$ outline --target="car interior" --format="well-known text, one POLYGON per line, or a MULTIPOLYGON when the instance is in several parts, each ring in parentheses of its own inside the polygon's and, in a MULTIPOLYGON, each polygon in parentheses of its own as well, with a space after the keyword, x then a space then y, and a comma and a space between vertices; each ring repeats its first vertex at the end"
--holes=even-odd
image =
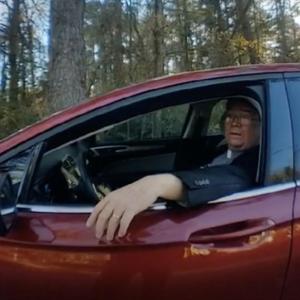
MULTIPOLYGON (((261 86, 256 84, 226 90, 221 88, 205 93, 202 88, 200 96, 198 90, 170 93, 163 93, 150 99, 145 96, 148 103, 129 99, 132 103, 125 105, 121 104, 118 108, 109 109, 101 115, 84 116, 82 120, 76 120, 72 126, 62 125, 59 131, 43 141, 34 162, 35 167, 23 185, 23 193, 19 197, 19 203, 46 205, 86 205, 96 203, 110 191, 130 183, 144 176, 151 174, 164 173, 193 168, 207 164, 212 158, 213 149, 225 143, 222 126, 226 100, 236 98, 256 101, 262 106, 262 96, 261 86)), ((27 163, 24 157, 28 157, 29 149, 24 156, 20 155, 13 161, 21 165, 27 163)), ((10 160, 6 164, 17 165, 10 160)))

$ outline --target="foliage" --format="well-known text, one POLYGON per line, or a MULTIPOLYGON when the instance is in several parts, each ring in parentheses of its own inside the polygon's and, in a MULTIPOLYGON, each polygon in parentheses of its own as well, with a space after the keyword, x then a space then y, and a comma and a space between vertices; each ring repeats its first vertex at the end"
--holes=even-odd
MULTIPOLYGON (((299 17, 299 0, 293 0, 157 0, 85 0, 84 31, 85 49, 84 57, 86 66, 83 75, 85 79, 87 96, 104 93, 112 89, 157 76, 171 74, 183 71, 242 64, 280 62, 298 62, 300 58, 300 29, 297 21, 299 17)), ((45 37, 53 20, 51 19, 49 1, 21 0, 0 1, 0 121, 2 137, 42 117, 49 106, 46 99, 48 82, 48 62, 47 49, 52 47, 51 41, 45 37)), ((131 121, 124 128, 124 134, 133 138, 142 134, 145 138, 155 135, 164 136, 165 132, 176 132, 176 128, 169 128, 161 121, 162 127, 157 126, 156 120, 167 118, 174 118, 174 122, 167 123, 177 125, 176 113, 146 116, 144 122, 131 121)), ((61 18, 65 18, 66 12, 60 11, 61 18)))
POLYGON ((12 105, 11 103, 4 101, 0 98, 0 116, 0 126, 1 130, 0 135, 0 139, 5 137, 12 133, 25 127, 31 124, 36 122, 46 116, 46 104, 42 96, 41 92, 37 90, 29 93, 26 96, 24 100, 16 105, 12 105))

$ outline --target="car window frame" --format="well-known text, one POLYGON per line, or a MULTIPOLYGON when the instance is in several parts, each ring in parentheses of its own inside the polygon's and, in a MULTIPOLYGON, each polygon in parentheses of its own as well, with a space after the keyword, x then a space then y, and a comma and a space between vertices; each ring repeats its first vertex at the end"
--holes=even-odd
MULTIPOLYGON (((18 206, 22 198, 27 196, 28 195, 32 177, 34 172, 36 168, 35 168, 41 155, 42 150, 44 143, 40 143, 36 145, 25 150, 25 152, 28 151, 28 152, 24 166, 24 170, 17 188, 16 193, 14 196, 15 198, 14 202, 15 204, 14 209, 12 212, 13 216, 18 210, 18 206)), ((2 164, 4 164, 4 169, 5 167, 5 163, 9 162, 11 160, 16 159, 16 158, 24 153, 24 151, 23 151, 11 158, 1 163, 2 164)), ((7 173, 10 174, 11 170, 7 169, 7 173)), ((14 185, 13 181, 12 183, 12 187, 14 185)), ((11 217, 12 219, 15 217, 11 217)))
MULTIPOLYGON (((174 86, 162 88, 139 94, 122 99, 83 114, 66 122, 52 128, 16 146, 11 149, 9 149, 0 156, 0 163, 29 148, 41 142, 49 140, 49 138, 63 132, 68 129, 72 129, 75 125, 79 125, 95 117, 101 117, 106 115, 111 112, 124 107, 128 107, 139 102, 147 101, 156 97, 159 95, 168 94, 173 93, 171 92, 186 91, 198 88, 208 88, 216 85, 231 84, 234 80, 234 84, 241 83, 247 83, 263 81, 270 79, 275 79, 282 78, 281 72, 277 73, 254 74, 248 75, 236 75, 228 77, 213 79, 208 79, 179 84, 174 86)), ((181 102, 182 103, 193 102, 186 100, 181 102)), ((157 103, 158 108, 164 105, 157 103)), ((170 105, 172 105, 172 99, 170 99, 170 105)), ((22 132, 18 133, 22 135, 22 132)))
MULTIPOLYGON (((293 84, 296 80, 300 85, 300 72, 295 72, 297 73, 284 73, 284 75, 288 99, 290 107, 292 124, 293 128, 294 160, 294 179, 296 183, 297 186, 300 186, 300 144, 299 140, 300 126, 299 119, 296 112, 299 111, 299 96, 293 97, 295 96, 293 84)), ((299 91, 300 87, 298 87, 299 91)))
POLYGON ((293 183, 294 161, 292 127, 291 113, 284 78, 282 73, 282 78, 272 79, 266 81, 266 105, 264 112, 267 126, 265 126, 265 131, 263 134, 265 141, 265 145, 269 145, 264 150, 261 156, 263 168, 260 172, 264 172, 263 179, 264 177, 264 185, 269 186, 288 183, 293 183), (285 168, 289 168, 289 174, 286 174, 286 178, 278 179, 280 165, 281 163, 281 172, 285 168), (278 137, 282 137, 284 138, 278 141, 278 137))
MULTIPOLYGON (((235 79, 234 84, 242 83, 245 85, 255 82, 265 82, 271 78, 275 80, 283 77, 281 74, 276 74, 272 73, 270 74, 265 74, 241 76, 235 79)), ((232 82, 232 78, 227 78, 225 79, 209 80, 205 80, 205 82, 189 83, 188 84, 180 85, 182 92, 182 86, 186 89, 190 88, 191 85, 198 88, 214 86, 220 84, 228 83, 228 81, 232 82)), ((58 127, 60 128, 55 128, 51 131, 57 132, 62 131, 66 128, 71 127, 75 120, 72 120, 58 127)), ((102 115, 110 111, 107 106, 97 109, 97 115, 102 115)), ((219 199, 215 201, 230 201, 236 199, 236 196, 232 195, 233 196, 228 196, 223 199, 219 199)), ((34 138, 32 142, 36 140, 46 139, 50 132, 48 132, 38 137, 34 138)), ((270 187, 264 189, 260 188, 252 190, 253 193, 265 193, 264 190, 270 190, 270 187)), ((76 118, 77 121, 80 122, 84 119, 88 118, 87 116, 96 112, 91 112, 86 115, 76 118)), ((242 198, 245 192, 245 196, 250 191, 246 191, 238 194, 238 199, 242 198)), ((117 103, 109 105, 110 110, 116 105, 120 105, 119 101, 117 103)), ((138 99, 131 100, 126 99, 122 101, 128 100, 131 104, 135 103, 138 99)), ((175 87, 167 88, 162 89, 165 93, 169 93, 167 91, 175 87)), ((156 207, 162 207, 162 204, 158 204, 153 206, 153 210, 156 207)), ((289 188, 286 183, 282 188, 289 188)), ((80 204, 79 212, 83 208, 80 204)), ((23 144, 18 147, 22 149, 23 144)), ((154 91, 154 93, 158 93, 160 91, 154 91)), ((191 102, 189 101, 185 101, 182 103, 191 102)), ((142 95, 138 95, 136 97, 138 98, 142 95)), ((53 210, 57 212, 57 208, 53 210)), ((26 208, 23 206, 24 210, 26 208)), ((210 203, 214 203, 213 201, 210 203)), ((179 87, 176 88, 179 89, 179 87)), ((87 206, 90 207, 90 205, 87 206)))

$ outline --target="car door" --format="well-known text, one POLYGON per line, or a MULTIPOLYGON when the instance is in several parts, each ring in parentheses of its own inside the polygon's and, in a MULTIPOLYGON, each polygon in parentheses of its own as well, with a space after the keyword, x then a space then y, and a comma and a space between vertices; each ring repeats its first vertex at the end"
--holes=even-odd
POLYGON ((267 81, 264 86, 266 92, 264 112, 264 148, 261 155, 262 186, 221 199, 214 203, 193 209, 187 209, 172 207, 159 203, 136 217, 125 237, 111 242, 98 241, 91 230, 86 228, 85 222, 92 207, 20 205, 15 224, 8 233, 0 238, 0 299, 28 298, 33 299, 118 299, 122 298, 137 299, 193 299, 197 298, 210 299, 280 299, 290 252, 292 208, 295 188, 293 181, 293 154, 290 115, 283 80, 277 75, 275 79, 267 81))
POLYGON ((294 207, 293 237, 293 241, 287 281, 285 285, 284 298, 285 300, 289 299, 299 299, 299 294, 298 283, 300 276, 300 187, 300 141, 299 137, 300 133, 300 124, 299 120, 300 104, 299 100, 300 86, 300 73, 285 73, 288 95, 290 102, 293 125, 294 141, 295 172, 295 178, 297 187, 296 191, 294 207))

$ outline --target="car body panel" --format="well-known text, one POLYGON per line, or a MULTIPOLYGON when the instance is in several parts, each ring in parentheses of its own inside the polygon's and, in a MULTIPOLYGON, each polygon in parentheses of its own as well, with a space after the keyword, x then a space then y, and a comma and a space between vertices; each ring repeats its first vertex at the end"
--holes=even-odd
POLYGON ((286 283, 285 284, 283 296, 282 300, 294 300, 299 299, 299 289, 300 267, 300 195, 300 140, 299 136, 300 132, 300 121, 299 117, 300 101, 299 95, 300 91, 300 73, 285 73, 287 93, 289 98, 291 108, 291 112, 293 128, 294 148, 295 166, 295 170, 294 174, 297 185, 295 196, 294 210, 293 215, 293 233, 292 231, 293 240, 286 283))
POLYGON ((191 209, 187 211, 177 208, 166 211, 147 211, 136 217, 127 236, 109 243, 105 241, 99 242, 85 225, 87 214, 19 213, 14 226, 6 236, 1 238, 0 257, 1 272, 0 279, 0 293, 8 299, 21 295, 31 298, 39 298, 43 290, 48 300, 56 297, 78 299, 84 295, 84 299, 98 299, 102 297, 120 299, 124 294, 131 299, 150 299, 159 294, 161 299, 194 299, 198 292, 206 299, 279 299, 289 255, 289 249, 291 241, 291 217, 294 189, 288 189, 274 194, 268 194, 235 201, 209 205, 199 209, 191 209), (252 220, 271 220, 270 226, 251 234, 243 234, 239 237, 225 237, 229 233, 237 234, 246 228, 250 229, 252 220), (195 242, 197 232, 211 236, 211 240, 195 242), (13 289, 14 283, 18 281, 18 293, 13 289), (225 234, 223 239, 219 237, 214 241, 219 233, 225 234), (35 285, 39 286, 37 290, 27 288, 35 285), (237 282, 243 282, 243 286, 237 286, 237 282))
POLYGON ((285 283, 284 295, 283 300, 294 300, 299 299, 299 289, 300 267, 300 250, 299 252, 300 246, 300 189, 298 186, 296 193, 296 198, 294 210, 293 234, 293 242, 291 252, 291 256, 289 264, 289 270, 286 285, 285 283))

